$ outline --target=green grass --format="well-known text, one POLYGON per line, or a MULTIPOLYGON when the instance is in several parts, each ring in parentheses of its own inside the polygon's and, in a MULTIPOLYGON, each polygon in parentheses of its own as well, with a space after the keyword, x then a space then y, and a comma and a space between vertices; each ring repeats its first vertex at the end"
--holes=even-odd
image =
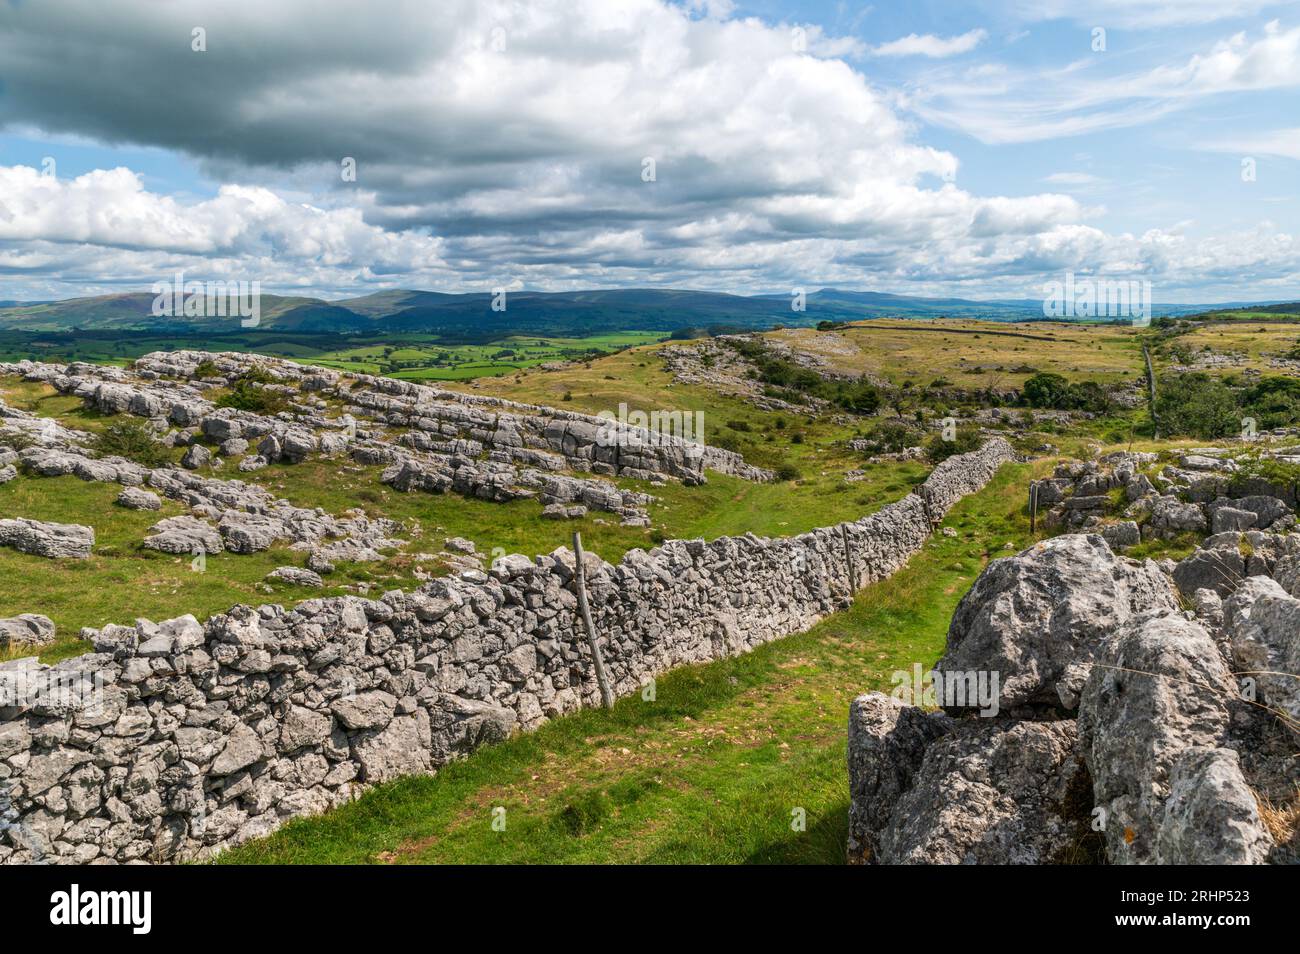
MULTIPOLYGON (((0 617, 35 611, 51 618, 57 626, 57 642, 40 654, 47 663, 88 650, 79 637, 80 627, 115 623, 130 624, 138 617, 164 619, 191 612, 201 619, 239 603, 292 602, 322 594, 320 590, 278 583, 268 592, 259 587, 267 573, 281 565, 302 565, 306 555, 280 547, 247 556, 224 553, 208 556, 205 572, 192 571, 190 556, 175 556, 144 549, 140 544, 153 522, 189 511, 167 500, 161 512, 130 511, 112 503, 122 487, 67 476, 52 478, 20 477, 0 487, 0 513, 47 521, 84 524, 96 529, 96 541, 91 557, 85 560, 52 560, 0 547, 0 578, 7 582, 0 590, 0 617)), ((347 568, 341 568, 326 593, 342 593, 341 585, 351 580, 347 568)))
POLYGON ((902 571, 860 593, 853 606, 805 632, 769 644, 743 656, 676 670, 659 678, 654 702, 635 696, 621 700, 611 712, 589 709, 451 764, 434 777, 409 778, 378 787, 351 804, 317 818, 296 820, 275 834, 222 855, 221 863, 740 863, 753 862, 840 863, 844 861, 847 803, 845 748, 847 706, 852 697, 871 688, 890 690, 892 672, 932 663, 942 652, 950 613, 988 560, 1030 543, 1024 503, 1028 478, 1046 472, 1045 465, 1007 465, 986 489, 959 504, 944 523, 959 532, 955 539, 936 534, 902 571), (493 808, 505 808, 505 831, 492 830, 493 808), (793 810, 806 812, 806 831, 791 828, 793 810))

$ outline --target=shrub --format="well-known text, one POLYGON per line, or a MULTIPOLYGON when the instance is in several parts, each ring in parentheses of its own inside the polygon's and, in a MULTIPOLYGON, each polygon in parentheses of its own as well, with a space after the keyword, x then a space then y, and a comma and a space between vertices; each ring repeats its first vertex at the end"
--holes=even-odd
POLYGON ((1068 405, 1070 384, 1063 376, 1049 372, 1040 372, 1027 379, 1022 388, 1023 399, 1032 407, 1041 408, 1062 409, 1068 405))
POLYGON ((779 465, 775 472, 778 480, 783 482, 797 480, 801 475, 799 470, 792 464, 787 463, 779 465))
POLYGON ((288 408, 290 402, 285 394, 260 387, 252 380, 246 377, 235 382, 229 392, 214 402, 217 407, 237 409, 265 415, 273 415, 288 408))
POLYGON ((1241 412, 1236 396, 1222 381, 1203 371, 1161 376, 1157 393, 1156 414, 1162 433, 1191 436, 1203 439, 1214 439, 1239 431, 1241 412))
POLYGON ((936 464, 952 456, 977 450, 981 443, 981 438, 977 431, 970 429, 958 429, 954 440, 944 440, 942 435, 936 435, 929 440, 926 445, 926 453, 929 460, 936 464))
POLYGON ((205 359, 196 366, 194 372, 194 377, 200 379, 205 379, 219 377, 221 373, 215 364, 211 359, 205 359))
POLYGON ((111 422, 95 439, 95 449, 104 456, 114 456, 126 458, 147 467, 161 467, 171 462, 167 447, 158 441, 154 431, 142 421, 133 418, 111 422))

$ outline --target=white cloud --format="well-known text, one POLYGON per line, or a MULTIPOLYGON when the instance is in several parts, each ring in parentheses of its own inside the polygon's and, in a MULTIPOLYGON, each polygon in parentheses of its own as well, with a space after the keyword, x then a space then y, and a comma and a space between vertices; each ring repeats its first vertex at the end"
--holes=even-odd
POLYGON ((1300 160, 1300 128, 1276 130, 1256 135, 1241 136, 1200 145, 1201 150, 1235 154, 1245 157, 1260 155, 1281 157, 1300 160))
POLYGON ((987 32, 983 29, 974 29, 966 33, 948 38, 944 38, 929 34, 923 35, 914 34, 873 47, 871 51, 873 55, 887 57, 913 56, 918 55, 933 58, 942 58, 969 52, 987 38, 987 32))
POLYGON ((1069 19, 1090 26, 1118 26, 1143 29, 1202 24, 1255 15, 1261 11, 1279 5, 1278 0, 1020 0, 1015 5, 1017 12, 1027 20, 1069 19))
MULTIPOLYGON (((431 18, 423 4, 345 5, 323 18, 315 0, 220 4, 121 0, 109 11, 97 0, 48 0, 41 4, 0 4, 0 61, 6 64, 0 126, 106 143, 153 146, 195 157, 223 185, 212 197, 192 202, 150 190, 137 172, 117 168, 51 181, 24 167, 0 168, 0 275, 28 290, 144 287, 175 270, 260 279, 265 288, 344 292, 388 287, 481 288, 498 284, 539 288, 663 284, 741 291, 827 284, 919 291, 947 282, 969 294, 1005 294, 1006 285, 1065 268, 1133 270, 1198 283, 1196 266, 1214 278, 1214 239, 1192 241, 1178 232, 1111 237, 1090 224, 1092 214, 1069 195, 982 196, 935 180, 957 172, 957 156, 925 145, 868 78, 843 59, 854 43, 805 27, 806 52, 796 48, 791 25, 727 17, 725 6, 697 4, 695 11, 653 0, 538 0, 527 5, 446 0, 445 16, 431 18), (210 52, 189 52, 189 26, 204 22, 210 52), (345 155, 358 160, 358 182, 341 183, 338 164, 345 155), (67 69, 88 48, 95 51, 97 71, 67 69), (641 179, 646 157, 655 160, 655 181, 641 179), (492 49, 497 27, 505 48, 492 49)), ((952 83, 1011 96, 1005 114, 951 90, 921 92, 922 108, 992 116, 995 137, 1040 121, 1058 129, 1113 122, 1112 92, 1080 70, 1038 92, 1032 76, 983 70, 976 85, 954 71, 952 83), (1070 83, 1085 108, 1058 114, 1053 101, 1070 83)), ((1158 74, 1148 89, 1199 88, 1281 75, 1262 66, 1282 56, 1286 34, 1279 28, 1253 44, 1242 40, 1187 66, 1188 75, 1158 74)), ((1231 244, 1237 276, 1276 280, 1297 273, 1295 240, 1275 227, 1231 244)), ((950 39, 914 37, 919 56, 929 44, 980 43, 982 30, 950 39)))
POLYGON ((1052 70, 1004 70, 993 84, 973 84, 957 71, 933 73, 909 99, 910 106, 927 120, 964 131, 986 143, 1029 142, 1083 135, 1147 124, 1217 94, 1300 88, 1300 25, 1287 30, 1274 20, 1253 38, 1241 31, 1172 66, 1159 65, 1139 72, 1116 75, 1105 72, 1109 66, 1108 55, 1089 55, 1052 70))
POLYGON ((1051 173, 1042 180, 1054 185, 1081 186, 1096 184, 1102 181, 1096 176, 1089 173, 1073 171, 1051 173))

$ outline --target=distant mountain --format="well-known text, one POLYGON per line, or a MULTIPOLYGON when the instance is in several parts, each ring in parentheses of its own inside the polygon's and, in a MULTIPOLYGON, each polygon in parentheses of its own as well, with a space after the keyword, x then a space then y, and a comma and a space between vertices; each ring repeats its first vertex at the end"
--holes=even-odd
MULTIPOLYGON (((489 340, 512 334, 575 336, 623 330, 674 330, 723 326, 739 329, 765 329, 777 324, 795 326, 878 317, 911 318, 975 318, 1002 322, 1042 319, 1042 303, 1036 300, 979 301, 957 298, 931 298, 827 288, 807 293, 803 310, 795 310, 791 294, 744 296, 684 289, 623 289, 549 293, 526 291, 508 292, 504 310, 494 310, 491 293, 454 294, 415 290, 391 290, 334 302, 308 297, 261 294, 259 328, 302 333, 432 333, 455 338, 489 340)), ((0 329, 30 332, 118 330, 220 335, 241 332, 240 317, 154 316, 154 294, 139 292, 50 302, 0 303, 0 329)), ((1233 306, 1221 305, 1155 305, 1154 315, 1180 315, 1233 306)), ((1270 306, 1280 311, 1291 306, 1270 306)))

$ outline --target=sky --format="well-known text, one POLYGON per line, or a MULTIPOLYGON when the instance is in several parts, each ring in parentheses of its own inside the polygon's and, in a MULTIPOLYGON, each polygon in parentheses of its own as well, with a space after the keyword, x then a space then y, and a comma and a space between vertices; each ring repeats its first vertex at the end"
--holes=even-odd
POLYGON ((1075 275, 1149 281, 1157 303, 1300 299, 1300 3, 1253 0, 994 0, 855 3, 775 0, 274 0, 0 0, 0 300, 39 300, 143 290, 182 271, 187 280, 259 281, 264 291, 338 298, 395 288, 445 290, 685 287, 749 294, 829 287, 976 298, 1042 298, 1044 283, 1075 275))

